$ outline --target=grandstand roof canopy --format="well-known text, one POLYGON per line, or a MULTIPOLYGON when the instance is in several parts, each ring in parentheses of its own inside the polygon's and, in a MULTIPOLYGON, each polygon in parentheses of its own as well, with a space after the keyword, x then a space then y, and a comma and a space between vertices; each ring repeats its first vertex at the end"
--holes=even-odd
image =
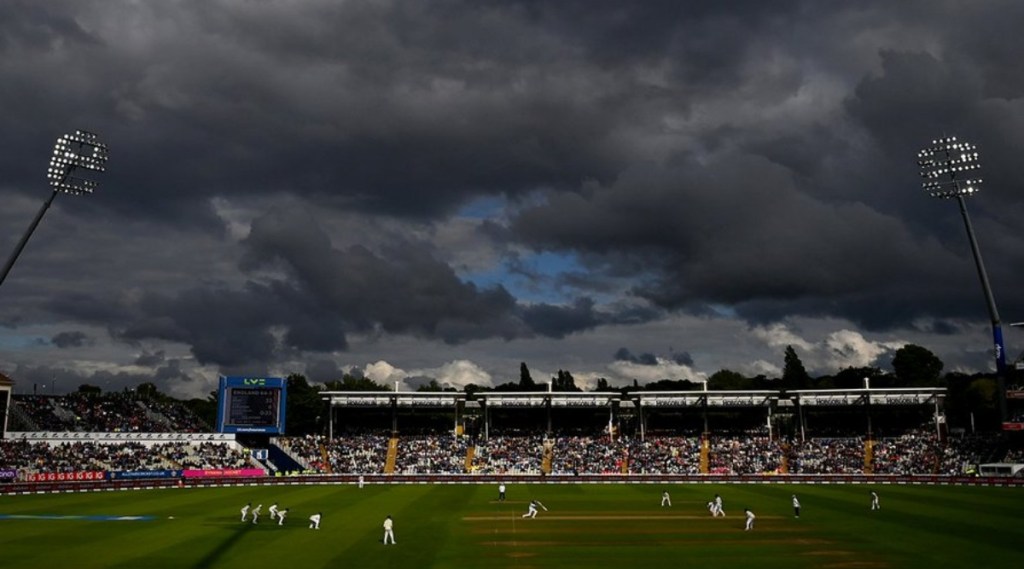
POLYGON ((459 392, 410 392, 388 391, 325 391, 321 393, 322 399, 329 402, 332 407, 385 407, 394 404, 400 407, 455 407, 458 402, 466 400, 468 394, 459 392))
POLYGON ((474 393, 475 398, 488 407, 541 407, 546 405, 549 399, 552 407, 572 408, 589 407, 607 407, 613 402, 622 400, 622 394, 618 392, 523 392, 517 393, 495 392, 474 393))
POLYGON ((933 403, 939 398, 945 397, 946 388, 880 388, 812 390, 798 390, 789 393, 794 397, 790 400, 805 406, 828 406, 865 404, 878 405, 916 405, 933 403))
POLYGON ((767 405, 781 393, 773 390, 746 391, 736 390, 726 391, 683 391, 661 392, 643 392, 632 394, 630 398, 636 405, 644 407, 717 407, 755 407, 767 405))
POLYGON ((797 405, 814 406, 889 405, 918 405, 932 403, 945 395, 945 388, 863 388, 856 389, 799 390, 791 391, 768 390, 748 391, 669 391, 620 393, 616 392, 478 392, 471 395, 462 392, 342 391, 326 391, 321 393, 323 399, 335 407, 425 407, 442 408, 475 403, 485 407, 522 408, 539 407, 568 408, 605 407, 625 401, 641 407, 707 407, 711 408, 779 406, 784 407, 797 405))

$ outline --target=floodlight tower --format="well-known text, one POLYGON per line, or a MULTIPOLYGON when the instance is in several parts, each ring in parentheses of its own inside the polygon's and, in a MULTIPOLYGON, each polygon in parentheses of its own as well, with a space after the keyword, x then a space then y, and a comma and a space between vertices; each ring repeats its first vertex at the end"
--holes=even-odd
POLYGON ((1 286, 44 215, 60 192, 76 195, 92 193, 97 186, 97 182, 88 179, 72 176, 76 168, 101 172, 105 171, 104 165, 107 159, 107 147, 99 142, 96 135, 85 131, 78 130, 73 134, 66 134, 58 138, 50 162, 47 176, 49 180, 52 192, 37 214, 0 273, 1 286))
POLYGON ((980 168, 976 146, 959 140, 955 137, 946 137, 931 141, 932 145, 920 151, 918 156, 924 190, 932 197, 956 200, 964 222, 978 273, 986 300, 991 321, 997 374, 1000 421, 1004 421, 1006 417, 1005 384, 1006 362, 1005 349, 1000 319, 976 237, 967 211, 965 198, 978 192, 982 180, 973 173, 980 168))

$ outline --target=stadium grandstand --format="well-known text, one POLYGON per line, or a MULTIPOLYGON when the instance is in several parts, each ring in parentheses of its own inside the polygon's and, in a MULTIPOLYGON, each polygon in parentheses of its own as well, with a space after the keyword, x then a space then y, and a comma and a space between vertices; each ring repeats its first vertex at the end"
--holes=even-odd
POLYGON ((7 430, 0 444, 0 479, 8 483, 134 480, 166 480, 182 484, 208 478, 315 476, 320 482, 362 476, 396 480, 415 476, 471 477, 659 477, 844 476, 961 477, 975 474, 979 465, 1021 462, 1024 452, 1015 434, 998 431, 983 433, 947 428, 943 409, 946 392, 941 388, 873 388, 779 391, 732 391, 483 392, 319 391, 327 420, 319 433, 260 436, 218 432, 179 400, 145 396, 134 391, 56 395, 12 395, 10 378, 0 378, 7 430))

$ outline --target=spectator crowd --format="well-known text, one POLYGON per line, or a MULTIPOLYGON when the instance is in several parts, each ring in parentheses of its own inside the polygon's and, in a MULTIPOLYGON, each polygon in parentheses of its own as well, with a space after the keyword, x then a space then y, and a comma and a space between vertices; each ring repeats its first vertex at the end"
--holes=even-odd
POLYGON ((207 432, 211 429, 189 409, 179 402, 139 396, 136 392, 127 391, 114 393, 98 394, 77 392, 65 395, 14 395, 12 416, 26 424, 10 426, 12 430, 35 431, 183 433, 207 432))

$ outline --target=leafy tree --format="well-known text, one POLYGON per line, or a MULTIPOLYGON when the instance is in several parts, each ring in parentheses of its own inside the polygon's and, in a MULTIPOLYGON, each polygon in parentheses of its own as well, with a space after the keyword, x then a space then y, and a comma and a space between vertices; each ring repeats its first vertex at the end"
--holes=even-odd
POLYGON ((523 391, 531 391, 536 389, 536 384, 531 375, 526 363, 522 362, 520 366, 520 373, 519 388, 523 391))
POLYGON ((785 389, 806 389, 810 387, 811 383, 811 379, 799 357, 791 345, 786 347, 784 354, 784 366, 782 378, 782 384, 785 389))
POLYGON ((688 380, 675 380, 664 379, 649 383, 644 386, 646 391, 687 391, 699 389, 699 385, 688 380))
MULTIPOLYGON (((878 368, 872 367, 848 367, 839 371, 832 379, 832 383, 833 387, 841 389, 858 389, 864 387, 864 378, 871 378, 871 387, 884 387, 880 382, 884 375, 878 368)), ((819 385, 818 388, 825 388, 825 385, 819 385)))
POLYGON ((287 377, 286 422, 286 433, 290 435, 300 435, 311 434, 319 432, 320 423, 326 415, 326 411, 318 390, 309 384, 305 376, 300 374, 292 374, 287 377))
POLYGON ((471 395, 475 393, 482 392, 486 392, 493 391, 494 388, 487 386, 481 386, 474 383, 469 383, 464 386, 463 390, 467 395, 471 395))
POLYGON ((569 371, 558 370, 556 378, 552 378, 552 391, 573 392, 578 392, 582 390, 576 386, 576 385, 573 377, 569 371))
POLYGON ((327 390, 336 391, 387 391, 386 387, 379 384, 368 378, 361 376, 356 376, 346 373, 341 380, 334 380, 326 382, 325 386, 327 390))
POLYGON ((511 392, 522 391, 520 384, 512 381, 509 381, 495 386, 494 391, 497 392, 511 392))
POLYGON ((138 396, 143 398, 150 399, 158 398, 160 395, 158 388, 151 382, 144 382, 137 386, 135 390, 138 396))
POLYGON ((610 386, 607 379, 602 377, 603 378, 598 378, 594 391, 600 392, 601 391, 615 391, 610 386))
POLYGON ((778 388, 779 379, 769 379, 765 374, 759 374, 750 379, 750 387, 747 389, 768 390, 773 390, 778 388))
POLYGON ((967 427, 973 423, 975 428, 988 429, 1000 429, 996 394, 997 387, 996 382, 992 378, 979 375, 971 375, 955 372, 951 372, 944 375, 947 392, 944 407, 948 423, 952 425, 967 427))
POLYGON ((929 350, 920 346, 912 344, 908 344, 897 350, 892 361, 895 376, 903 386, 937 386, 940 375, 944 366, 943 362, 929 350))
POLYGON ((183 404, 195 414, 199 419, 212 428, 216 423, 218 402, 217 397, 218 391, 211 391, 209 395, 206 399, 195 398, 183 401, 183 404))
POLYGON ((738 390, 751 389, 752 385, 752 380, 739 373, 730 370, 722 369, 711 375, 708 379, 708 389, 713 390, 738 390))
POLYGON ((443 392, 442 386, 438 383, 436 379, 431 379, 428 383, 420 386, 417 389, 418 392, 443 392))
POLYGON ((88 384, 81 384, 78 389, 78 393, 90 395, 99 395, 102 391, 100 387, 88 384))

